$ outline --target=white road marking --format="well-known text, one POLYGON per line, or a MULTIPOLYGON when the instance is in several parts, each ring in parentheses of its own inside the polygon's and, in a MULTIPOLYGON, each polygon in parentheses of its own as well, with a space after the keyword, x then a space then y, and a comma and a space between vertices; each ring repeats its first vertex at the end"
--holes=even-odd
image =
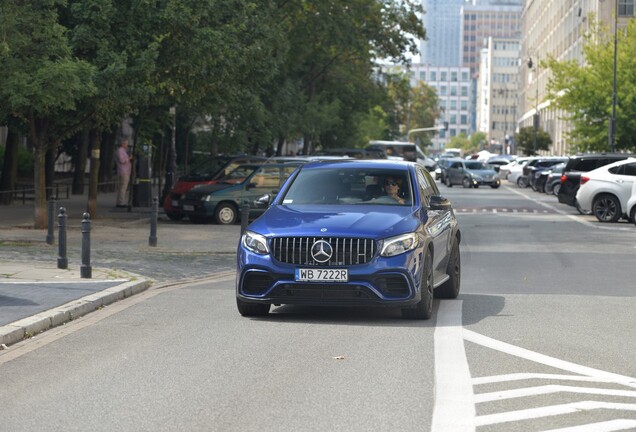
POLYGON ((471 378, 465 351, 462 324, 462 301, 458 300, 440 301, 437 317, 437 322, 434 337, 435 361, 435 402, 432 420, 431 432, 453 432, 468 431, 473 432, 475 428, 475 408, 471 378))
POLYGON ((464 339, 477 344, 538 363, 575 373, 582 375, 604 379, 608 382, 624 385, 632 388, 636 388, 636 378, 620 375, 580 365, 562 360, 519 347, 481 335, 470 330, 464 329, 463 331, 464 339))
POLYGON ((475 419, 476 426, 482 426, 546 417, 574 413, 582 411, 595 410, 600 409, 613 410, 636 411, 636 404, 630 404, 612 403, 592 401, 583 401, 573 403, 521 410, 495 414, 479 416, 475 419))
POLYGON ((636 391, 581 387, 572 386, 556 385, 550 385, 531 387, 487 393, 483 393, 475 395, 475 402, 479 403, 524 397, 557 393, 564 392, 571 393, 600 395, 622 397, 629 397, 636 398, 636 391))
POLYGON ((473 385, 477 385, 524 380, 539 379, 576 381, 593 382, 607 382, 607 380, 599 378, 585 376, 575 375, 548 374, 538 373, 516 373, 514 374, 500 375, 474 378, 472 379, 473 385))
POLYGON ((584 425, 569 427, 558 429, 553 429, 543 432, 612 432, 636 428, 636 420, 624 419, 617 419, 608 421, 584 425))

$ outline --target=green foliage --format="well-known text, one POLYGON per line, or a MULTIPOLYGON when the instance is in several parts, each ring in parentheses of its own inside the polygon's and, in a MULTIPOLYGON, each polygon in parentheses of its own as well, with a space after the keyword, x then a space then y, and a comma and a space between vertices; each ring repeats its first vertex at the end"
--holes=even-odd
POLYGON ((535 132, 534 127, 523 127, 519 131, 515 136, 515 141, 519 150, 521 150, 525 155, 530 156, 538 154, 538 151, 543 150, 548 151, 552 143, 552 140, 549 134, 544 130, 540 128, 537 131, 537 143, 536 150, 534 144, 535 132))
MULTIPOLYGON (((613 33, 609 32, 608 28, 592 21, 592 31, 587 36, 587 41, 584 47, 585 61, 582 66, 572 61, 558 61, 552 57, 544 63, 552 72, 552 78, 548 84, 548 97, 554 101, 556 107, 563 110, 567 113, 565 118, 571 121, 573 128, 568 135, 572 142, 571 146, 573 151, 609 151, 608 135, 612 106, 614 55, 613 33)), ((617 83, 616 140, 616 150, 636 151, 636 55, 636 20, 629 20, 626 28, 618 30, 617 83)))
MULTIPOLYGON (((22 146, 18 146, 18 162, 17 173, 18 177, 29 178, 33 176, 34 160, 33 153, 28 150, 22 146)), ((0 168, 2 167, 2 163, 4 160, 5 150, 5 146, 0 146, 0 168)))

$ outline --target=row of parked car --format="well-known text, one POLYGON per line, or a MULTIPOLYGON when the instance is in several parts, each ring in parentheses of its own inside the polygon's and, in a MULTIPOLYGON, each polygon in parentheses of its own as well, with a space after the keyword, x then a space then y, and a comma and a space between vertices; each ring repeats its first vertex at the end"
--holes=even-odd
POLYGON ((250 219, 258 218, 268 207, 258 200, 265 195, 273 196, 277 194, 283 184, 300 165, 316 160, 349 159, 362 159, 407 160, 417 162, 431 172, 435 170, 436 162, 424 155, 415 144, 406 142, 374 141, 365 149, 328 149, 311 156, 265 157, 244 155, 234 156, 216 156, 205 159, 198 165, 192 168, 188 174, 181 176, 165 198, 163 205, 164 211, 168 218, 177 221, 185 218, 194 223, 203 223, 210 221, 225 225, 234 224, 239 219, 245 205, 249 209, 250 219))
POLYGON ((558 197, 559 202, 575 207, 582 214, 592 214, 601 222, 616 222, 623 218, 636 223, 636 155, 611 153, 589 154, 568 157, 535 157, 519 158, 509 164, 500 167, 500 176, 522 188, 531 188, 535 191, 553 194, 558 197))

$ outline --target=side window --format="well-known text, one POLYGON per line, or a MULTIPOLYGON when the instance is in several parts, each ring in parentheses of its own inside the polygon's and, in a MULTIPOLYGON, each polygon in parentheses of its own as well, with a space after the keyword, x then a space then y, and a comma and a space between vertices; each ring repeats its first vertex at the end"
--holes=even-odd
POLYGON ((636 163, 625 164, 625 173, 623 174, 630 176, 636 176, 636 163))
POLYGON ((620 165, 608 169, 609 172, 616 175, 624 175, 625 171, 625 165, 620 165))
POLYGON ((421 199, 422 205, 429 206, 430 202, 430 194, 428 190, 428 185, 423 173, 422 170, 418 168, 416 171, 417 179, 417 183, 421 199))
POLYGON ((462 166, 461 162, 454 162, 450 167, 450 168, 457 169, 462 167, 462 166))
POLYGON ((252 180, 253 183, 256 183, 257 187, 272 188, 279 188, 280 179, 280 167, 262 167, 255 175, 252 180))

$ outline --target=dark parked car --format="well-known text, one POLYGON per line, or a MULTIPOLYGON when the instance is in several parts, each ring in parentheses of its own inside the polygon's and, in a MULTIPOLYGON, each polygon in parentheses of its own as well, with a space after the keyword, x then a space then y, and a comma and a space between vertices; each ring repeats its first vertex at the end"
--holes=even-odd
POLYGON ((188 192, 180 202, 180 207, 185 215, 194 223, 201 223, 211 220, 223 225, 234 224, 239 218, 241 209, 244 203, 248 204, 251 219, 257 217, 265 211, 264 207, 258 204, 258 199, 266 194, 275 195, 279 191, 282 184, 301 163, 297 162, 291 162, 282 164, 255 164, 241 165, 214 184, 197 186, 188 192))
POLYGON ((560 181, 563 170, 566 165, 566 162, 563 162, 552 167, 548 170, 543 171, 541 175, 545 178, 541 179, 538 179, 537 182, 543 185, 543 191, 544 193, 557 195, 561 185, 560 181))
POLYGON ((477 188, 481 185, 486 185, 497 189, 501 183, 496 171, 482 162, 474 160, 454 160, 446 170, 445 181, 446 186, 451 187, 455 184, 460 184, 465 188, 477 188))
POLYGON ((189 173, 179 178, 165 198, 164 205, 164 212, 171 220, 182 220, 185 214, 180 207, 179 202, 193 187, 200 185, 214 184, 217 180, 226 175, 241 164, 263 162, 267 160, 267 158, 255 156, 216 156, 205 158, 193 167, 189 173))
POLYGON ((540 172, 560 163, 568 161, 567 157, 560 158, 552 157, 545 158, 539 158, 531 160, 523 167, 523 173, 516 182, 519 187, 527 187, 529 186, 534 187, 534 182, 539 176, 540 172))
POLYGON ((587 172, 617 161, 623 160, 629 157, 634 157, 634 155, 626 154, 620 154, 603 153, 599 154, 591 154, 572 156, 567 163, 563 171, 561 178, 561 185, 558 194, 558 202, 566 204, 576 207, 580 213, 584 213, 577 204, 576 199, 576 195, 580 186, 581 173, 587 172))
POLYGON ((236 299, 238 310, 243 316, 266 315, 272 305, 290 304, 342 306, 376 306, 400 308, 404 318, 429 319, 433 309, 433 297, 457 298, 460 288, 460 231, 450 202, 442 196, 428 171, 419 164, 399 161, 353 161, 307 163, 291 176, 265 213, 248 226, 239 243, 237 257, 236 299), (391 197, 395 193, 399 194, 400 200, 391 197))

